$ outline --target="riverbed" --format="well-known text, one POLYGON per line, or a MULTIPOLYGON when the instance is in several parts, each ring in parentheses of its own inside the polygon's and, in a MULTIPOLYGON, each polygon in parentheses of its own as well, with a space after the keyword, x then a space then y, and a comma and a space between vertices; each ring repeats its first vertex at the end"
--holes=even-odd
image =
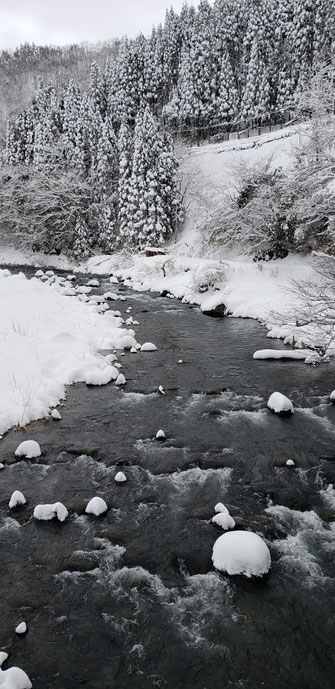
MULTIPOLYGON (((170 689, 284 689, 334 689, 335 681, 333 640, 335 604, 334 565, 335 539, 335 407, 327 400, 335 379, 334 362, 311 368, 300 361, 256 361, 251 358, 255 350, 270 347, 265 331, 255 320, 205 317, 197 307, 157 295, 130 291, 121 285, 113 285, 127 300, 111 304, 127 317, 127 308, 140 324, 134 328, 139 342, 154 341, 158 351, 118 356, 128 383, 121 389, 112 384, 96 387, 77 384, 68 388, 66 401, 59 407, 62 420, 33 422, 27 429, 13 429, 0 442, 0 460, 7 465, 0 475, 1 612, 0 647, 12 652, 11 663, 26 670, 35 689, 152 689, 159 687, 170 689), (214 570, 211 561, 213 542, 224 532, 210 522, 216 502, 226 504, 239 529, 251 529, 265 538, 272 555, 272 569, 267 577, 256 581, 221 575, 214 570), (63 501, 71 515, 65 523, 37 522, 31 518, 35 504, 63 501), (291 418, 278 418, 266 408, 267 399, 275 389, 290 397, 296 408, 291 418), (41 443, 42 455, 38 460, 15 461, 15 447, 28 437, 41 443), (109 511, 99 518, 84 514, 87 503, 95 494, 106 499, 109 511), (14 511, 7 508, 11 493, 17 489, 23 492, 29 504, 14 511), (30 629, 25 637, 17 637, 13 630, 24 619, 30 629), (115 484, 114 477, 121 468, 128 477, 125 484, 115 484), (166 442, 155 440, 157 429, 165 430, 166 442), (295 467, 286 466, 287 459, 294 459, 295 467)), ((99 277, 101 284, 95 293, 110 291, 109 279, 99 277)), ((271 340, 271 347, 283 349, 283 342, 271 340)), ((78 276, 78 283, 85 284, 88 276, 78 276)))

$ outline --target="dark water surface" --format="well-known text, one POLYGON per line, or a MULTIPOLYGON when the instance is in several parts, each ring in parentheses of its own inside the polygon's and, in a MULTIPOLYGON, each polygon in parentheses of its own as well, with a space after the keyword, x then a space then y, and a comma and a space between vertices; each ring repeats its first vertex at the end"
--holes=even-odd
MULTIPOLYGON (((160 689, 334 689, 335 539, 335 406, 328 403, 328 394, 335 386, 335 364, 312 368, 299 361, 253 361, 253 351, 270 346, 264 329, 254 321, 237 319, 212 319, 175 300, 131 292, 105 281, 97 292, 121 289, 128 301, 111 303, 123 313, 131 306, 138 341, 154 341, 159 351, 120 356, 127 382, 125 388, 78 385, 69 388, 59 421, 37 422, 28 429, 11 430, 0 443, 0 461, 10 464, 0 473, 0 646, 12 652, 11 662, 29 673, 34 689, 160 689), (239 528, 255 530, 267 540, 272 556, 272 571, 264 580, 252 581, 221 576, 212 569, 211 556, 213 543, 223 532, 210 522, 217 501, 226 503, 239 528), (62 501, 71 512, 66 523, 36 522, 31 518, 35 504, 62 501), (295 402, 295 414, 289 419, 278 418, 266 409, 267 397, 277 389, 295 402), (39 460, 14 461, 14 452, 20 441, 30 438, 39 441, 43 454, 39 460), (86 503, 95 494, 103 497, 111 509, 101 518, 84 515, 86 503), (15 489, 23 491, 29 505, 11 512, 7 502, 15 489), (30 628, 26 637, 17 637, 13 630, 23 618, 30 628), (114 475, 121 468, 128 475, 126 484, 115 484, 114 475), (155 433, 161 427, 168 435, 165 443, 156 442, 155 433), (285 467, 286 459, 294 459, 297 468, 285 467), (162 384, 167 395, 156 392, 162 384)), ((270 347, 283 348, 283 343, 271 340, 270 347)))

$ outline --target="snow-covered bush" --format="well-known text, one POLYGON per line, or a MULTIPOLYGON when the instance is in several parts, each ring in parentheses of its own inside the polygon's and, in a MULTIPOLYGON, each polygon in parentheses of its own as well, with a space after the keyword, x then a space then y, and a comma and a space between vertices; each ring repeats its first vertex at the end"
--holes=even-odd
POLYGON ((191 288, 196 292, 207 292, 208 290, 225 281, 225 263, 213 261, 196 269, 192 275, 192 279, 191 288))

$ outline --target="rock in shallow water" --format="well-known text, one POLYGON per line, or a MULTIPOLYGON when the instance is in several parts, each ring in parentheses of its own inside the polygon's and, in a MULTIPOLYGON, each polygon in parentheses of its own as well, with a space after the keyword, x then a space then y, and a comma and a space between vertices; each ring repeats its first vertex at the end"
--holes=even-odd
POLYGON ((220 571, 232 575, 243 575, 249 578, 256 576, 262 576, 268 572, 271 566, 271 558, 269 550, 266 544, 261 537, 252 532, 244 531, 231 531, 220 536, 215 543, 213 548, 212 559, 214 567, 220 571))

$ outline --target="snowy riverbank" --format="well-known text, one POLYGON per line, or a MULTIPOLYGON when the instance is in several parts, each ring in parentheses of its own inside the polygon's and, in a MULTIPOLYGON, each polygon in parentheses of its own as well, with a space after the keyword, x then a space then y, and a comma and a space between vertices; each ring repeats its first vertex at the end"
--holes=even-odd
MULTIPOLYGON (((223 304, 226 312, 230 316, 256 319, 268 329, 268 338, 281 338, 287 344, 300 348, 307 348, 321 352, 324 360, 335 353, 334 328, 326 322, 319 322, 314 318, 313 305, 308 304, 308 297, 304 292, 304 286, 314 286, 314 290, 322 294, 321 282, 322 278, 318 269, 319 259, 317 255, 306 256, 292 255, 284 259, 268 262, 253 262, 248 256, 226 260, 216 260, 186 257, 176 247, 167 254, 149 257, 137 255, 127 259, 121 255, 95 257, 89 260, 85 267, 87 271, 99 274, 112 273, 125 281, 126 285, 137 291, 150 291, 170 294, 186 303, 198 304, 205 313, 223 304)), ((307 363, 317 363, 322 358, 315 354, 307 363)))
POLYGON ((65 386, 82 380, 88 384, 104 384, 118 378, 119 371, 114 364, 117 356, 111 355, 103 356, 111 349, 122 349, 130 344, 136 344, 133 330, 122 328, 123 320, 116 312, 108 311, 108 316, 103 315, 104 305, 88 298, 84 291, 90 292, 90 288, 74 287, 72 281, 52 275, 41 275, 42 282, 37 278, 27 279, 23 273, 12 275, 6 270, 0 270, 0 299, 1 305, 0 337, 1 343, 0 382, 2 397, 0 405, 0 433, 2 434, 15 425, 24 425, 33 420, 49 416, 52 407, 56 406, 65 396, 65 386))

